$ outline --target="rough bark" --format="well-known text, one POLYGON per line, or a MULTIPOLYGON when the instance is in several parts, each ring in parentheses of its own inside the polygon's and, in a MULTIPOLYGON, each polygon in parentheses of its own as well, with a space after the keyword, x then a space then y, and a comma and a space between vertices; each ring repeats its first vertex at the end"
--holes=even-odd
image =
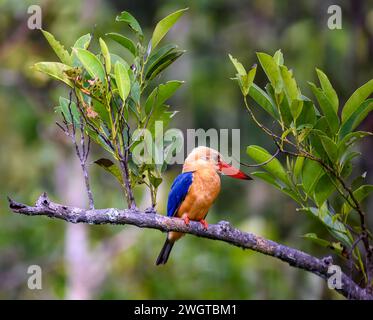
MULTIPOLYGON (((328 273, 328 267, 333 263, 331 257, 320 259, 299 250, 283 245, 248 232, 243 232, 233 227, 227 221, 222 221, 205 229, 199 223, 191 221, 187 226, 182 219, 176 218, 171 218, 157 214, 154 212, 143 212, 136 209, 118 209, 112 208, 92 210, 67 206, 51 202, 44 192, 39 198, 34 206, 29 206, 9 199, 10 208, 13 212, 31 216, 46 216, 63 220, 72 223, 105 224, 128 224, 143 228, 157 229, 164 232, 175 231, 191 234, 197 236, 222 241, 246 249, 250 249, 266 255, 268 255, 286 262, 291 266, 311 272, 326 280, 332 275, 328 273)), ((353 280, 349 278, 346 274, 342 273, 342 289, 334 289, 347 298, 352 299, 373 300, 373 295, 357 285, 353 280)))

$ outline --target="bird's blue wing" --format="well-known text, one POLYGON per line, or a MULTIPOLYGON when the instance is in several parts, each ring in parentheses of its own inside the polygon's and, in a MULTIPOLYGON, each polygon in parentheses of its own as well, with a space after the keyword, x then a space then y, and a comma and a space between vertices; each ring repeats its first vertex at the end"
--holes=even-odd
POLYGON ((177 176, 173 183, 169 194, 167 208, 167 216, 171 217, 175 215, 181 204, 185 198, 193 181, 193 172, 186 172, 177 176))

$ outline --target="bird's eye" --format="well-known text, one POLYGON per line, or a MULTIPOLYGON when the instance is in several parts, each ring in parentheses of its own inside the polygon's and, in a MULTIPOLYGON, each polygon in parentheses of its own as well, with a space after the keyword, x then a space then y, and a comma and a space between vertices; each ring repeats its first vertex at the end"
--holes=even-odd
POLYGON ((203 161, 208 161, 210 159, 210 155, 207 153, 203 153, 200 157, 200 159, 205 160, 203 161))

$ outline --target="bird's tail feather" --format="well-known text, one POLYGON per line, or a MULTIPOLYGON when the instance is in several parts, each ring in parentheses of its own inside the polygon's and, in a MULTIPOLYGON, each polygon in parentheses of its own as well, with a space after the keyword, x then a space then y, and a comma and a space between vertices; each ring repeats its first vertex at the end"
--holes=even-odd
POLYGON ((166 264, 173 246, 174 245, 174 241, 170 241, 167 237, 166 240, 162 248, 156 261, 156 265, 165 264, 166 264))

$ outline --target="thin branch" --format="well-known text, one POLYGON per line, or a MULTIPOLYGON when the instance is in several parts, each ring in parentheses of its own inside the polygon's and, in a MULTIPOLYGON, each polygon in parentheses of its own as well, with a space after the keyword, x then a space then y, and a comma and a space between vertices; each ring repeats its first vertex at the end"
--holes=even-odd
POLYGON ((91 140, 89 136, 88 135, 87 149, 86 153, 85 162, 87 161, 89 153, 90 153, 91 140))
POLYGON ((127 162, 129 160, 125 159, 120 159, 119 162, 121 170, 123 182, 124 182, 126 192, 128 205, 128 208, 132 209, 136 208, 136 203, 133 192, 130 182, 130 175, 127 162))
MULTIPOLYGON (((94 202, 93 195, 91 190, 88 172, 87 165, 87 161, 89 153, 90 147, 90 139, 88 136, 88 144, 86 147, 85 138, 84 125, 82 115, 79 119, 80 127, 80 150, 79 148, 76 135, 76 129, 74 116, 72 112, 71 106, 72 102, 72 93, 73 89, 71 89, 69 96, 69 100, 68 109, 71 121, 71 125, 70 126, 64 114, 61 112, 63 119, 64 127, 56 121, 57 126, 70 138, 75 149, 75 152, 80 162, 80 163, 84 177, 85 185, 90 209, 94 209, 94 202)), ((84 115, 84 111, 80 109, 80 102, 76 96, 76 103, 80 110, 81 114, 84 115)))
POLYGON ((275 141, 280 140, 281 140, 294 147, 297 148, 297 147, 298 146, 288 139, 286 137, 282 139, 282 138, 274 133, 269 129, 258 121, 255 115, 249 106, 247 100, 245 96, 244 101, 245 106, 249 113, 252 119, 256 124, 256 125, 260 128, 268 135, 272 137, 275 141))
MULTIPOLYGON (((251 233, 243 232, 233 227, 227 221, 222 221, 214 225, 210 225, 206 231, 198 222, 191 221, 187 226, 182 219, 169 217, 156 214, 148 214, 135 209, 130 209, 122 210, 113 208, 90 210, 75 207, 71 207, 51 202, 44 192, 39 198, 34 206, 28 206, 24 204, 16 202, 9 198, 9 204, 10 208, 13 212, 31 216, 38 216, 42 215, 67 221, 73 223, 106 224, 128 224, 137 226, 141 228, 146 228, 157 229, 164 232, 174 231, 186 233, 205 238, 222 241, 241 248, 248 249, 282 260, 292 266, 315 274, 324 279, 329 279, 328 268, 332 263, 331 257, 319 259, 299 250, 283 245, 256 235, 251 233)), ((373 300, 373 295, 366 290, 360 287, 344 273, 342 273, 342 289, 334 289, 344 296, 352 299, 373 300)))

